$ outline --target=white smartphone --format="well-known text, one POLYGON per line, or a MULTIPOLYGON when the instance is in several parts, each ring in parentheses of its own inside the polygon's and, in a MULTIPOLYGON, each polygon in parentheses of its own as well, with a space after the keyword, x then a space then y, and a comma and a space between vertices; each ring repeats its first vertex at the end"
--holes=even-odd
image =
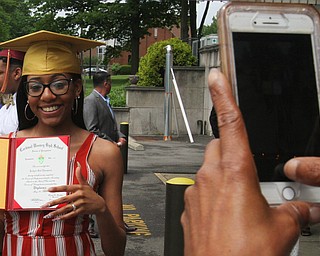
POLYGON ((299 4, 286 4, 230 2, 219 11, 218 18, 218 25, 221 65, 222 72, 226 75, 232 86, 233 92, 243 116, 248 134, 250 146, 254 157, 263 194, 270 204, 279 204, 285 201, 298 200, 320 202, 320 188, 313 187, 295 183, 287 179, 283 173, 283 166, 286 161, 297 156, 320 156, 319 105, 320 84, 319 77, 320 21, 319 14, 315 8, 309 5, 299 4))

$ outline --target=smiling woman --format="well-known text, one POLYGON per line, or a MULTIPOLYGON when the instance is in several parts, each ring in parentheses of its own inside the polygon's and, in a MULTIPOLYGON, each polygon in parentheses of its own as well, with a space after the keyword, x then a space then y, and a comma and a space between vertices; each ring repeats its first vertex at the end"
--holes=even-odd
POLYGON ((66 135, 70 136, 70 159, 68 174, 70 183, 63 185, 49 188, 49 192, 66 192, 66 196, 47 202, 43 207, 63 205, 50 211, 46 210, 20 211, 0 211, 0 242, 4 241, 2 256, 30 255, 76 255, 87 256, 96 255, 93 243, 88 232, 88 214, 95 214, 100 233, 102 249, 106 255, 123 255, 126 242, 122 208, 122 192, 123 173, 122 158, 118 147, 109 141, 101 139, 86 130, 83 121, 83 90, 78 52, 101 45, 100 42, 44 31, 41 31, 0 44, 0 48, 15 48, 26 52, 22 73, 23 77, 17 93, 17 105, 19 120, 19 131, 8 135, 12 137, 44 137, 66 135))

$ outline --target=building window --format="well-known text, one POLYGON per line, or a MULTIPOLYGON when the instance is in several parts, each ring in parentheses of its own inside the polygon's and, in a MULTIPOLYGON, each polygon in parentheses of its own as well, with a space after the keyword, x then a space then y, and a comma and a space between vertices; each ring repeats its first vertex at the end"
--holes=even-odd
POLYGON ((98 47, 98 59, 102 61, 104 60, 104 58, 106 50, 106 46, 102 46, 98 47))

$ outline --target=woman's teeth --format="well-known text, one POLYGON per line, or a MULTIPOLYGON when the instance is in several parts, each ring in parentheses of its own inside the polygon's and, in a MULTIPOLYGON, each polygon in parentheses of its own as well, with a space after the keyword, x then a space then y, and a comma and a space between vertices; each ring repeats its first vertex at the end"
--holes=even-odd
POLYGON ((45 107, 41 109, 45 112, 49 112, 54 111, 58 109, 58 106, 53 106, 49 107, 45 107))

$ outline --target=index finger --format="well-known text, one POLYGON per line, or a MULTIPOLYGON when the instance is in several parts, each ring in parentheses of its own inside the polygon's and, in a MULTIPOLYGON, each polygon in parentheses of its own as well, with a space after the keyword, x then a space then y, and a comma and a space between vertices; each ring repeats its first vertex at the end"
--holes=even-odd
POLYGON ((284 171, 287 177, 297 182, 299 182, 307 185, 316 186, 320 186, 320 157, 298 157, 291 159, 286 163, 284 167, 284 171))
POLYGON ((248 139, 243 119, 232 92, 231 86, 224 75, 216 69, 211 69, 208 79, 208 84, 211 96, 212 101, 217 115, 220 138, 222 157, 224 159, 230 159, 242 161, 248 157, 252 157, 248 141, 248 139))

